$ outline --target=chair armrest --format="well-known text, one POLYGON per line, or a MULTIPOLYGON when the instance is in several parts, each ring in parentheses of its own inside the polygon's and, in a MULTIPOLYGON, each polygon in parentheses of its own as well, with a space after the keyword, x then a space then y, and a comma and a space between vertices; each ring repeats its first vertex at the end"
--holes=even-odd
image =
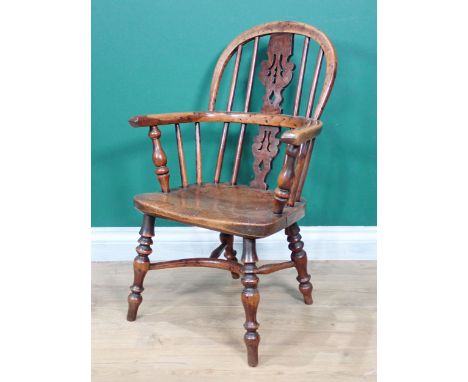
MULTIPOLYGON (((287 144, 287 146, 283 166, 279 174, 276 188, 274 194, 273 213, 278 214, 282 214, 285 207, 292 193, 294 199, 296 192, 291 190, 293 189, 296 169, 296 159, 299 155, 301 145, 314 138, 320 133, 322 125, 322 121, 309 121, 308 125, 298 128, 289 130, 282 134, 280 141, 287 144)), ((302 175, 299 172, 299 177, 302 175)))
POLYGON ((321 121, 309 121, 307 125, 297 128, 288 130, 283 133, 280 139, 283 143, 295 145, 300 145, 311 139, 312 139, 319 135, 321 131, 322 123, 321 121))
POLYGON ((228 122, 282 127, 296 129, 294 128, 307 127, 311 122, 315 127, 316 122, 303 117, 296 117, 280 114, 251 113, 241 112, 178 112, 180 113, 157 114, 143 115, 130 118, 129 122, 132 127, 142 127, 167 125, 179 123, 198 122, 228 122))

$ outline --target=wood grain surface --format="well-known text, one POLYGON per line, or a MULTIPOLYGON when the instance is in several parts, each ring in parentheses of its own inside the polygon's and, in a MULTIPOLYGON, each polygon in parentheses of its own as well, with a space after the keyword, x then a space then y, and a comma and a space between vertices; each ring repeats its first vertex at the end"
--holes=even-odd
POLYGON ((273 192, 254 189, 244 186, 231 186, 227 184, 207 184, 200 186, 190 186, 186 188, 173 189, 170 193, 148 193, 135 196, 134 201, 136 207, 143 213, 215 230, 229 234, 251 237, 264 237, 283 229, 292 224, 304 216, 304 203, 300 202, 296 203, 294 207, 285 208, 283 214, 276 214, 272 211, 274 200, 273 192))

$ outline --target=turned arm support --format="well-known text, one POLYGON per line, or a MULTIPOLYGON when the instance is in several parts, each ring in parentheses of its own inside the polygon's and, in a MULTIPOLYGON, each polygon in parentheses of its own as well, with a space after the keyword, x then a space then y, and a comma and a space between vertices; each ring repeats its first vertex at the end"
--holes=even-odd
MULTIPOLYGON (((274 199, 273 212, 276 214, 282 214, 285 206, 291 195, 291 191, 295 182, 295 175, 296 159, 298 156, 302 145, 316 137, 320 133, 322 125, 322 121, 310 121, 309 125, 298 128, 289 130, 282 134, 280 141, 288 145, 287 146, 284 163, 278 177, 277 186, 274 193, 274 199)), ((301 167, 297 176, 301 175, 302 166, 298 166, 301 167)), ((293 191, 293 198, 295 198, 295 191, 293 191)), ((297 183, 295 188, 297 192, 297 183)))
MULTIPOLYGON (((179 123, 200 122, 226 122, 272 126, 294 129, 299 128, 306 128, 309 135, 314 130, 317 136, 320 130, 321 123, 302 117, 294 117, 286 115, 278 114, 252 113, 248 112, 182 112, 178 113, 158 114, 143 115, 130 118, 129 122, 132 127, 145 127, 157 125, 161 126, 179 123)), ((300 133, 301 137, 304 132, 300 133)))
POLYGON ((277 187, 274 192, 274 197, 273 212, 276 214, 282 214, 285 206, 289 198, 294 179, 294 175, 295 165, 296 159, 299 153, 300 147, 299 145, 288 144, 286 151, 285 158, 282 169, 279 174, 277 183, 277 187))
POLYGON ((155 173, 160 184, 162 192, 170 192, 169 181, 169 168, 165 165, 167 165, 167 157, 163 149, 160 141, 161 133, 158 126, 150 126, 148 136, 152 140, 153 146, 153 154, 152 156, 153 162, 156 168, 155 173))

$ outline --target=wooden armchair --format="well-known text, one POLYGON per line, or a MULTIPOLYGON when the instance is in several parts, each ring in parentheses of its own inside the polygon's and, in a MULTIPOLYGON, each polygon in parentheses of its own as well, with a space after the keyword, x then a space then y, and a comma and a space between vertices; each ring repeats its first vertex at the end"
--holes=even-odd
POLYGON ((240 277, 244 288, 241 295, 246 317, 244 338, 247 348, 249 366, 257 366, 259 335, 256 313, 259 302, 258 275, 271 273, 294 266, 298 273, 299 289, 303 296, 305 304, 312 304, 312 286, 307 269, 307 257, 297 223, 305 214, 305 202, 301 196, 315 140, 321 130, 322 124, 319 120, 333 86, 337 65, 334 47, 325 34, 310 25, 296 22, 272 22, 249 29, 231 42, 221 55, 216 65, 212 81, 207 112, 188 112, 137 116, 130 119, 131 127, 149 127, 149 136, 153 144, 153 160, 162 192, 141 194, 134 197, 135 207, 144 214, 134 266, 134 280, 128 300, 129 306, 127 319, 134 322, 142 297, 144 277, 149 270, 154 270, 189 266, 227 269, 235 279, 240 277), (156 216, 213 230, 220 232, 220 244, 208 258, 193 258, 152 263, 149 259, 156 216), (201 122, 224 122, 213 181, 203 182, 202 167, 201 122), (292 261, 257 266, 256 240, 273 234, 285 228, 292 261), (181 187, 170 187, 170 172, 161 140, 164 130, 161 126, 175 124, 181 182, 181 187), (295 65, 289 61, 293 51, 294 34, 304 36, 292 115, 282 115, 282 91, 291 83, 295 65), (241 164, 245 132, 248 125, 259 125, 257 135, 252 145, 254 178, 249 185, 238 185, 238 175, 241 164), (249 112, 260 38, 270 35, 266 60, 261 61, 259 79, 266 88, 260 113, 249 112), (196 182, 192 185, 188 178, 183 146, 181 124, 195 123, 196 182), (252 49, 243 112, 232 111, 242 54, 248 45, 252 49), (221 182, 221 173, 230 123, 239 123, 240 127, 230 182, 221 182), (303 85, 311 38, 319 45, 304 116, 299 116, 303 85), (235 54, 235 58, 226 111, 214 111, 221 78, 227 64, 235 54), (266 177, 271 169, 272 160, 277 156, 280 141, 287 145, 285 156, 275 192, 267 190, 266 177), (243 250, 240 264, 233 248, 233 235, 243 238, 243 250), (326 61, 323 83, 317 101, 314 105, 324 56, 326 61), (279 140, 276 136, 281 128, 286 129, 279 140), (223 252, 226 259, 218 259, 223 252))

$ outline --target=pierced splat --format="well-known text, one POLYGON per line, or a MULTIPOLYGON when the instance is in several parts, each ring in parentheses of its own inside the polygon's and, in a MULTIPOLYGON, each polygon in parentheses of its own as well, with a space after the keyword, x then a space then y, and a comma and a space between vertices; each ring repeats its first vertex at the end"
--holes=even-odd
POLYGON ((144 115, 131 118, 129 122, 134 127, 147 127, 153 146, 153 160, 162 192, 143 193, 134 197, 134 206, 145 215, 134 266, 134 280, 129 298, 128 321, 135 320, 138 308, 142 300, 143 282, 148 271, 185 267, 206 267, 230 271, 233 278, 240 278, 243 286, 241 298, 245 311, 245 339, 250 367, 258 364, 258 348, 260 340, 256 315, 260 297, 258 289, 259 276, 294 267, 298 274, 299 288, 306 304, 312 303, 312 286, 306 265, 307 259, 297 223, 305 214, 305 202, 301 196, 314 143, 323 123, 319 119, 329 97, 335 78, 337 61, 333 46, 325 34, 312 26, 295 22, 273 22, 249 29, 229 44, 220 56, 214 71, 207 112, 190 112, 144 115), (210 258, 196 257, 167 261, 149 262, 155 218, 162 218, 219 232, 221 244, 212 253, 210 258), (202 164, 201 133, 202 123, 224 122, 213 183, 202 177, 202 164), (256 240, 271 235, 283 229, 288 237, 291 261, 257 266, 256 240), (237 184, 247 126, 259 125, 258 135, 252 147, 255 160, 254 170, 255 178, 250 187, 237 184), (182 187, 169 187, 169 166, 178 166, 170 163, 162 146, 161 132, 173 123, 175 129, 182 187), (297 84, 291 116, 282 114, 282 92, 292 81, 294 66, 289 60, 293 52, 293 36, 304 36, 301 60, 297 72, 297 84), (253 46, 245 92, 243 112, 233 110, 236 86, 239 76, 243 46, 251 41, 253 46), (231 123, 241 124, 230 184, 220 180, 225 151, 228 147, 228 130, 231 123), (299 117, 303 84, 310 41, 320 44, 304 117, 299 117), (226 111, 216 111, 216 101, 221 79, 230 60, 235 59, 226 111), (265 180, 277 155, 279 142, 287 146, 284 163, 279 174, 275 192, 264 191, 267 187, 265 180), (261 65, 258 76, 265 87, 262 102, 261 112, 251 112, 250 107, 256 67, 261 65), (195 123, 195 158, 188 158, 184 152, 187 142, 181 141, 188 123, 195 123), (257 56, 260 40, 270 35, 265 61, 258 65, 257 56), (238 263, 234 247, 234 235, 243 239, 242 259, 238 263), (192 183, 186 168, 186 160, 194 162, 196 169, 196 183, 192 183), (320 69, 323 58, 326 62, 322 90, 318 88, 320 69), (280 128, 291 129, 282 134, 281 140, 277 139, 280 128), (314 98, 317 93, 318 98, 314 107, 314 98), (223 251, 226 259, 219 258, 223 251))
MULTIPOLYGON (((287 33, 277 33, 271 35, 268 47, 268 59, 261 63, 261 71, 259 77, 266 89, 263 99, 262 112, 276 114, 281 114, 282 93, 292 80, 293 72, 295 65, 288 61, 293 52, 293 34, 287 33)), ((278 152, 279 139, 276 138, 280 128, 276 127, 260 125, 258 134, 252 146, 252 150, 254 157, 254 162, 253 169, 255 176, 254 180, 250 184, 251 187, 261 189, 267 189, 265 178, 271 170, 271 162, 277 156, 278 152)))

